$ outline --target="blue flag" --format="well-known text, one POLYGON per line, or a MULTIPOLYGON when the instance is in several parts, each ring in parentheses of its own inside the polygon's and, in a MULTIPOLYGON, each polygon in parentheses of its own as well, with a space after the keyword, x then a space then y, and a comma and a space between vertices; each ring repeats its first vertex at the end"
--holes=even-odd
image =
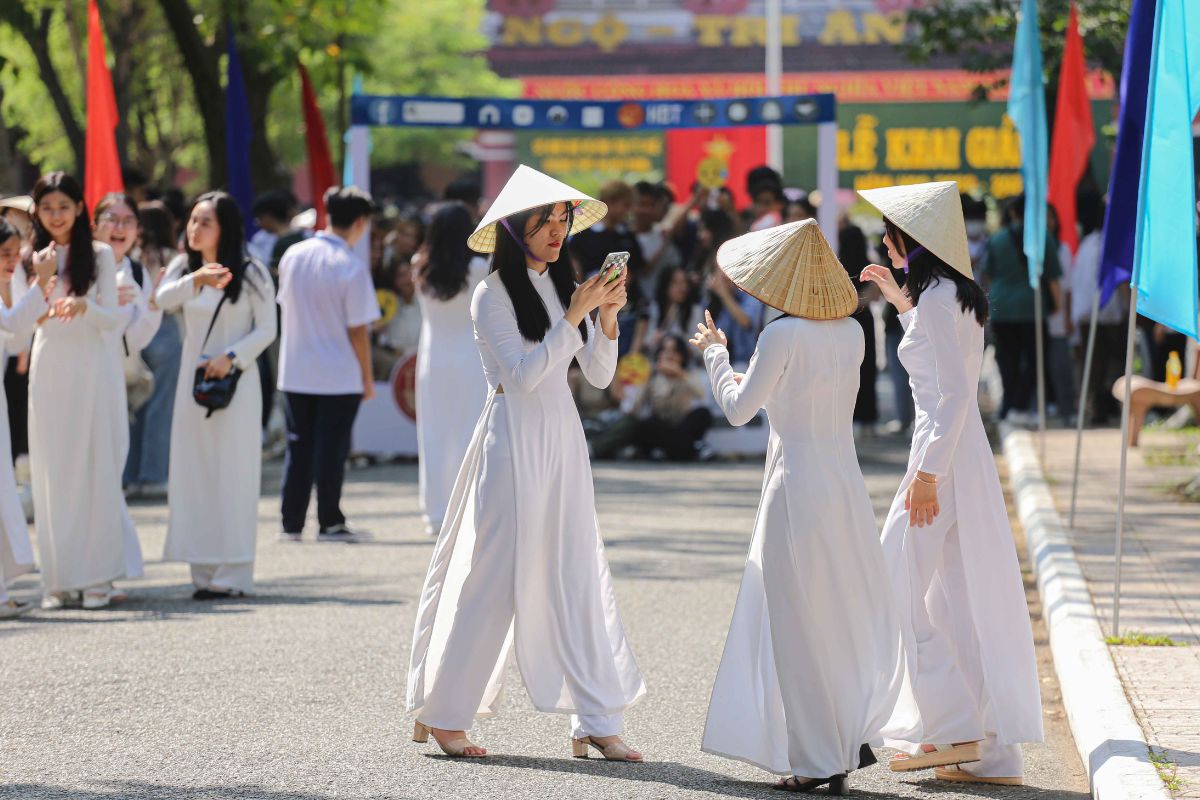
POLYGON ((1138 293, 1138 312, 1193 338, 1199 338, 1200 290, 1198 286, 1196 236, 1196 191, 1192 123, 1200 109, 1200 7, 1195 0, 1159 0, 1147 92, 1146 126, 1142 157, 1133 283, 1138 293))
POLYGON ((1154 34, 1155 0, 1133 0, 1125 48, 1120 90, 1121 103, 1115 153, 1109 187, 1099 279, 1101 291, 1101 307, 1106 306, 1119 285, 1129 283, 1133 271, 1138 197, 1142 160, 1142 148, 1145 129, 1147 90, 1154 34))
POLYGON ((1047 192, 1048 184, 1048 130, 1045 103, 1043 67, 1036 0, 1022 0, 1021 13, 1014 49, 1007 112, 1021 138, 1022 166, 1025 200, 1024 235, 1023 249, 1028 261, 1030 286, 1036 288, 1041 277, 1046 245, 1047 192))
POLYGON ((232 25, 227 27, 227 44, 228 54, 226 87, 224 92, 227 159, 227 190, 240 206, 245 224, 245 234, 247 241, 257 229, 252 213, 254 195, 250 167, 251 160, 250 147, 253 136, 243 74, 232 25))

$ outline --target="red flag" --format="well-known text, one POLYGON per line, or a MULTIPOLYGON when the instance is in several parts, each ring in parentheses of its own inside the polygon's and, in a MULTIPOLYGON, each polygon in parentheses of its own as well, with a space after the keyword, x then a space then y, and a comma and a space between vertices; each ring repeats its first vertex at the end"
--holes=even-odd
POLYGON ((697 182, 707 189, 725 185, 732 191, 736 208, 743 208, 752 202, 746 192, 746 176, 750 170, 766 162, 766 133, 763 127, 720 128, 705 128, 672 130, 665 133, 666 149, 666 178, 682 192, 690 192, 690 188, 697 182))
POLYGON ((1048 201, 1057 211, 1060 224, 1059 237, 1074 254, 1079 244, 1076 226, 1076 193, 1079 182, 1087 166, 1090 154, 1095 142, 1093 118, 1086 87, 1086 69, 1082 39, 1079 32, 1076 6, 1072 1, 1060 76, 1049 167, 1048 201))
POLYGON ((119 117, 110 73, 107 64, 99 11, 95 0, 88 0, 88 62, 86 112, 87 118, 85 156, 84 199, 90 211, 106 193, 124 191, 124 186, 115 138, 115 130, 119 117))
POLYGON ((298 63, 302 87, 302 100, 311 183, 311 188, 317 213, 317 229, 323 228, 325 224, 324 194, 335 182, 333 165, 324 123, 308 73, 302 64, 298 63))

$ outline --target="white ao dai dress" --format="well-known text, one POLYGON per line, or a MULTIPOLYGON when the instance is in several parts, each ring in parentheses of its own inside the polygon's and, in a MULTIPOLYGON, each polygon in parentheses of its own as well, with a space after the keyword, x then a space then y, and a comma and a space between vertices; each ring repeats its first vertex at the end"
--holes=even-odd
MULTIPOLYGON (((140 565, 140 551, 130 552, 137 543, 126 538, 125 507, 121 479, 129 432, 123 372, 117 366, 117 342, 122 319, 117 311, 116 266, 110 246, 95 241, 95 280, 85 295, 88 310, 82 315, 67 322, 55 318, 47 319, 37 329, 32 348, 29 387, 30 465, 36 528, 44 588, 51 593, 102 587, 119 578, 137 575, 129 568, 140 565)), ((68 296, 69 279, 65 267, 69 248, 59 248, 59 278, 49 302, 68 296)))
POLYGON ((983 740, 981 763, 963 765, 978 776, 1021 777, 1021 742, 1042 741, 1040 689, 1028 609, 1011 529, 992 452, 979 411, 977 394, 984 349, 984 329, 958 302, 954 283, 945 280, 926 289, 915 308, 898 317, 905 330, 898 356, 909 374, 917 411, 907 472, 884 525, 882 539, 904 643, 904 682, 898 704, 883 734, 890 745, 914 754, 921 744, 945 744, 983 740), (904 504, 906 493, 918 470, 937 475, 940 513, 928 526, 910 529, 904 504))
POLYGON ((182 308, 183 340, 180 377, 176 393, 171 441, 168 491, 169 519, 163 560, 191 563, 193 581, 199 589, 214 588, 252 592, 261 474, 261 390, 256 359, 276 337, 276 309, 273 284, 265 270, 255 262, 247 262, 239 299, 222 304, 206 346, 203 341, 224 291, 206 286, 197 291, 182 254, 170 264, 157 292, 158 305, 166 312, 182 308), (230 406, 210 414, 193 399, 194 371, 203 358, 219 356, 231 350, 236 354, 235 364, 243 370, 230 406))
POLYGON ((487 398, 488 391, 471 320, 471 301, 475 288, 487 274, 489 260, 477 256, 469 263, 467 283, 461 292, 448 300, 433 298, 423 289, 418 290, 422 321, 417 360, 416 393, 420 504, 427 532, 435 536, 440 530, 454 484, 471 440, 473 429, 487 398))
POLYGON ((851 427, 865 339, 855 320, 818 321, 789 317, 767 324, 741 384, 736 383, 726 347, 713 344, 704 354, 716 399, 733 425, 745 424, 765 407, 771 427, 762 495, 736 606, 712 695, 702 744, 704 751, 755 764, 774 773, 824 779, 860 767, 861 745, 880 742, 880 730, 892 708, 899 685, 899 630, 890 603, 886 572, 872 505, 857 459, 851 427))
POLYGON ((469 728, 474 717, 495 714, 500 704, 502 675, 507 652, 512 645, 527 690, 537 710, 575 715, 572 734, 604 736, 620 733, 620 713, 646 693, 620 618, 596 517, 592 476, 582 425, 566 380, 570 361, 577 360, 588 382, 606 388, 615 374, 618 344, 588 322, 588 343, 566 319, 548 271, 528 275, 548 311, 551 326, 540 343, 525 340, 517 328, 514 306, 497 272, 488 276, 475 291, 471 310, 490 393, 458 475, 424 585, 417 614, 407 689, 407 709, 426 725, 455 730, 469 728))
MULTIPOLYGON (((20 575, 34 571, 34 558, 24 511, 17 490, 12 459, 0 456, 0 583, 0 603, 7 598, 7 585, 20 575)), ((39 317, 48 310, 42 291, 35 286, 29 289, 9 308, 0 306, 0 364, 5 363, 9 355, 22 349, 39 317)), ((0 455, 11 451, 11 441, 8 423, 7 399, 4 392, 0 390, 0 455)))

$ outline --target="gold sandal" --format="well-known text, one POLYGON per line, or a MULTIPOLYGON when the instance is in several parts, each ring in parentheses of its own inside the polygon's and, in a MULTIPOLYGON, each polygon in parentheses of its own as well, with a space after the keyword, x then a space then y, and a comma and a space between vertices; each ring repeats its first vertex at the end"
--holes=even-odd
MULTIPOLYGON (((440 748, 448 756, 454 758, 478 758, 485 757, 487 753, 479 754, 471 754, 464 752, 468 748, 480 747, 465 737, 454 740, 444 744, 434 736, 433 738, 440 748)), ((418 721, 414 725, 413 741, 417 743, 427 743, 432 733, 432 729, 418 721)))
POLYGON ((951 766, 964 763, 976 762, 980 760, 979 741, 956 745, 933 745, 935 750, 905 757, 897 757, 892 759, 889 766, 892 772, 907 772, 939 767, 951 766))
POLYGON ((590 737, 584 737, 577 739, 572 739, 572 753, 574 758, 589 758, 590 748, 594 747, 602 754, 605 760, 612 761, 620 761, 632 763, 642 763, 644 759, 629 759, 629 754, 635 751, 620 741, 610 743, 606 745, 601 745, 590 737))

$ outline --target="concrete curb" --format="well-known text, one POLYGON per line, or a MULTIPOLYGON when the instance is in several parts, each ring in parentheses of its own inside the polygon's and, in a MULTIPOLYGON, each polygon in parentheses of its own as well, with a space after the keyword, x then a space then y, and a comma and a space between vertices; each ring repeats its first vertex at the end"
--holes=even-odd
POLYGON ((1088 771, 1093 797, 1099 800, 1165 800, 1170 797, 1149 758, 1149 748, 1126 695, 1104 637, 1089 589, 1043 474, 1035 446, 1035 434, 1000 423, 1000 431, 1014 499, 1025 534, 1030 561, 1035 572, 1054 663, 1068 719, 1078 752, 1088 771))

